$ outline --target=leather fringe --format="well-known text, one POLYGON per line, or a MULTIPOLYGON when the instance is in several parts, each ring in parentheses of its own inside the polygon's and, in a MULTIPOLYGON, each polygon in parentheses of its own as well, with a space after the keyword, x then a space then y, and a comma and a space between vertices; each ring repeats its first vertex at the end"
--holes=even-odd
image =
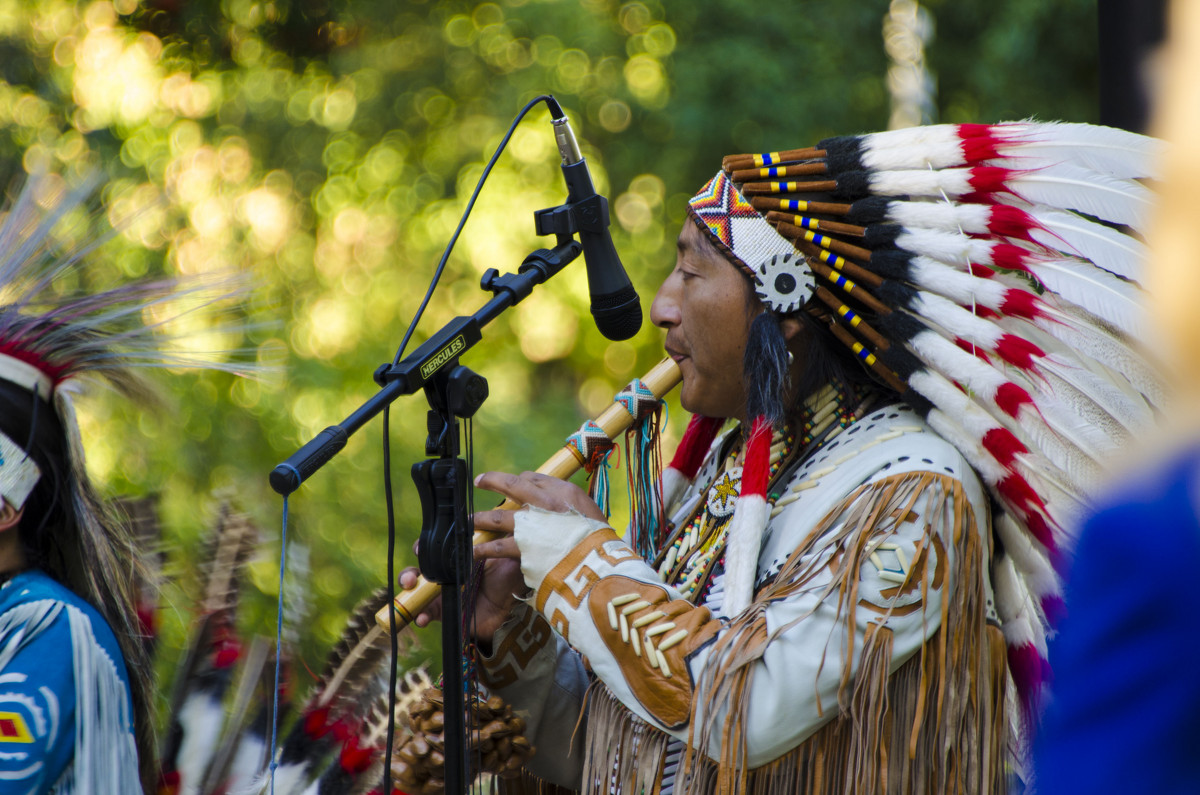
POLYGON ((585 749, 583 795, 609 795, 613 793, 657 793, 660 789, 666 750, 670 737, 634 715, 614 697, 602 683, 597 682, 589 691, 588 708, 588 727, 585 749))
MULTIPOLYGON (((986 622, 986 543, 959 482, 927 472, 902 476, 859 490, 826 519, 830 523, 847 508, 852 516, 835 542, 841 549, 829 595, 836 594, 840 613, 848 616, 857 605, 858 571, 872 545, 894 516, 906 516, 922 495, 942 500, 946 507, 925 517, 932 529, 927 543, 935 536, 948 541, 950 596, 942 600, 939 630, 889 677, 893 639, 884 614, 868 627, 860 650, 849 647, 846 661, 859 654, 858 675, 851 678, 847 661, 835 711, 827 723, 791 752, 755 770, 746 769, 745 729, 752 672, 771 637, 766 629, 765 605, 804 586, 813 574, 800 563, 825 530, 825 522, 790 559, 774 582, 760 590, 754 605, 736 619, 711 653, 700 691, 708 715, 727 709, 720 727, 694 719, 675 789, 681 794, 749 793, 753 795, 882 793, 1004 793, 1009 748, 1008 675, 1002 632, 986 622), (710 747, 711 731, 721 731, 721 758, 715 761, 693 750, 710 747)), ((668 737, 624 709, 601 685, 592 694, 585 777, 591 793, 658 793, 668 737)))

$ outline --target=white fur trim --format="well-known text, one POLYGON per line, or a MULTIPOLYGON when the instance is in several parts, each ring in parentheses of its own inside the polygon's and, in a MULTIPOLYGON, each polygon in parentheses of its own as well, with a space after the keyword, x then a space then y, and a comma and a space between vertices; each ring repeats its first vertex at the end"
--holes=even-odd
POLYGON ((757 495, 746 495, 739 499, 728 533, 725 556, 724 598, 721 612, 724 617, 732 618, 747 608, 753 599, 759 554, 763 535, 769 516, 769 507, 764 497, 757 495))

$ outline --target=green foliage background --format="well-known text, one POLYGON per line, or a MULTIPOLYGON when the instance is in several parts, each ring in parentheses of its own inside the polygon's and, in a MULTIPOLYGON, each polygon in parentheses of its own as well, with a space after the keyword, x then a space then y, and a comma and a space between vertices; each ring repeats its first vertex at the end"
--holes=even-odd
MULTIPOLYGON (((883 128, 889 116, 881 29, 887 2, 697 0, 346 0, 0 0, 0 178, 41 168, 70 177, 98 167, 108 178, 102 205, 112 219, 129 218, 91 275, 98 281, 160 273, 248 272, 256 285, 246 319, 263 325, 240 341, 201 336, 202 342, 254 346, 261 360, 281 364, 281 374, 258 382, 209 373, 173 373, 161 378, 165 407, 154 411, 101 397, 87 404, 85 431, 93 475, 113 494, 159 493, 168 561, 162 617, 162 667, 174 666, 197 594, 196 558, 221 494, 252 514, 263 528, 262 556, 252 566, 243 619, 248 633, 273 634, 282 501, 266 485, 271 468, 325 426, 341 420, 375 391, 371 372, 391 358, 478 175, 518 108, 538 93, 553 92, 571 116, 599 187, 612 201, 615 241, 648 309, 655 288, 671 266, 685 199, 715 172, 724 153, 808 146, 824 136, 883 128)), ((579 265, 492 325, 465 362, 490 379, 491 398, 475 422, 476 468, 533 469, 579 422, 661 357, 661 335, 648 325, 632 342, 607 342, 588 318, 586 281, 579 265)), ((926 0, 937 31, 925 55, 936 80, 938 121, 989 121, 1028 117, 1096 121, 1096 26, 1093 0, 926 0)), ((289 588, 310 601, 309 617, 298 629, 302 664, 316 669, 351 606, 384 580, 386 550, 380 422, 375 421, 291 499, 291 539, 310 549, 310 572, 289 588)), ((484 303, 477 279, 489 266, 512 271, 541 241, 533 235, 532 211, 560 203, 565 195, 545 109, 537 108, 519 129, 485 189, 414 341, 484 303)), ((392 450, 398 510, 398 565, 409 564, 420 518, 406 468, 423 454, 424 418, 420 399, 395 405, 392 450)), ((436 657, 437 634, 426 634, 418 656, 436 657)), ((668 433, 674 439, 684 419, 675 405, 668 433)))

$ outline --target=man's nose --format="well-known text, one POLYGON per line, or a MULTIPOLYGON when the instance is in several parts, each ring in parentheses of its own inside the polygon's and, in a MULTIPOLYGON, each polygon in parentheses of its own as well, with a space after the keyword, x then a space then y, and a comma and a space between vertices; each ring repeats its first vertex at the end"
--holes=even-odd
POLYGON ((667 328, 679 324, 679 311, 673 284, 675 280, 673 275, 668 277, 660 287, 656 294, 651 307, 650 317, 653 324, 661 328, 667 328))

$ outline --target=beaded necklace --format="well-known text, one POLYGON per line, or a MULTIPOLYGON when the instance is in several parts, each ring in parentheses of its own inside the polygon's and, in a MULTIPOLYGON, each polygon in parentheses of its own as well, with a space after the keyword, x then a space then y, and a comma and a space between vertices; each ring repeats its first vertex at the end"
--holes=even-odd
MULTIPOLYGON (((742 468, 738 463, 743 442, 739 439, 726 453, 717 473, 691 517, 672 534, 656 565, 660 578, 676 586, 685 597, 697 605, 703 602, 711 585, 713 570, 719 565, 723 565, 727 536, 740 490, 742 468)), ((769 481, 773 481, 783 465, 796 453, 806 452, 813 440, 819 438, 835 424, 844 429, 855 419, 855 408, 850 397, 832 385, 826 385, 805 402, 804 419, 798 432, 789 429, 773 434, 770 456, 769 481)), ((776 496, 769 490, 768 500, 773 505, 776 496)))

